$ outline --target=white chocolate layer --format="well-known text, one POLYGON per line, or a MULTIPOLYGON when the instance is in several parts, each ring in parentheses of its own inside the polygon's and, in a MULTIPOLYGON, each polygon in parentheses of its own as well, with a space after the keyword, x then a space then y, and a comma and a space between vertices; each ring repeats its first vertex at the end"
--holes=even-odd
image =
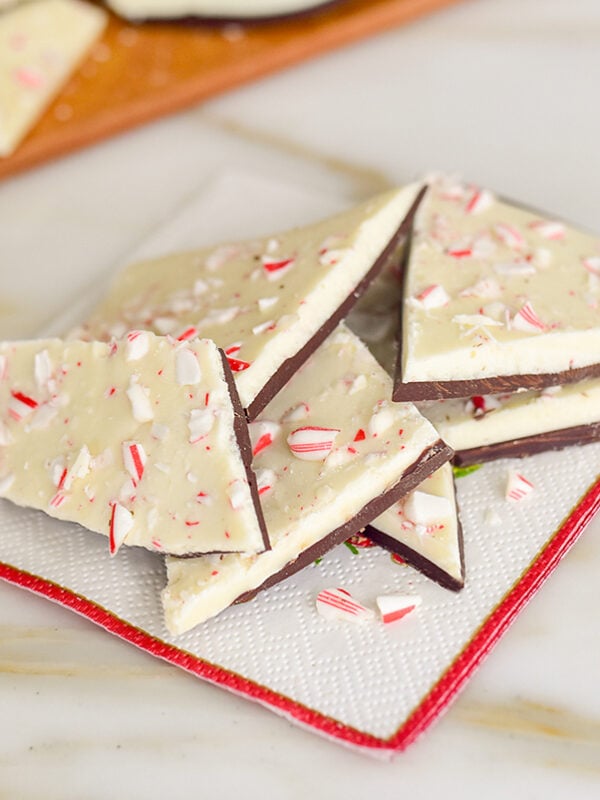
POLYGON ((372 522, 371 526, 409 548, 448 575, 452 580, 462 584, 463 580, 463 567, 461 554, 460 531, 451 464, 445 464, 417 487, 417 489, 395 504, 372 522))
POLYGON ((86 528, 111 536, 111 550, 117 549, 124 535, 124 543, 177 554, 220 551, 263 550, 264 542, 234 430, 234 413, 219 351, 212 342, 204 340, 181 344, 146 333, 110 344, 48 340, 1 344, 0 356, 0 494, 18 504, 41 509, 57 518, 78 522, 86 528))
POLYGON ((419 409, 435 425, 441 436, 454 450, 459 451, 593 423, 600 421, 600 378, 536 392, 528 391, 482 398, 485 412, 480 412, 472 400, 452 399, 419 403, 419 409))
POLYGON ((105 340, 133 328, 145 328, 179 337, 199 335, 213 339, 229 356, 242 404, 247 407, 286 360, 296 355, 352 293, 396 233, 416 197, 419 187, 413 185, 375 198, 328 220, 263 239, 173 255, 132 265, 121 273, 107 298, 93 315, 88 324, 75 333, 79 337, 105 340))
POLYGON ((354 517, 371 501, 395 485, 410 466, 439 439, 437 432, 410 404, 390 403, 391 380, 354 335, 341 325, 312 356, 260 415, 254 426, 271 423, 256 430, 255 451, 261 436, 270 433, 272 443, 259 450, 253 463, 257 473, 266 472, 272 488, 260 495, 272 549, 255 556, 236 555, 208 556, 195 559, 168 559, 168 584, 162 595, 167 626, 174 634, 182 633, 226 608, 241 595, 256 588, 295 559, 305 550, 354 517), (293 431, 310 426, 336 432, 332 449, 319 461, 300 459, 289 450, 288 438, 293 431))
POLYGON ((133 20, 141 20, 155 18, 172 18, 192 16, 239 19, 267 17, 296 13, 308 10, 324 4, 327 0, 108 0, 107 4, 120 15, 133 20))
POLYGON ((10 155, 50 102, 93 43, 100 35, 107 21, 107 14, 97 7, 74 0, 39 0, 5 12, 0 18, 0 156, 10 155))
POLYGON ((594 237, 563 224, 544 219, 540 215, 496 200, 490 193, 443 178, 433 181, 416 217, 411 254, 406 278, 403 317, 402 381, 406 383, 474 379, 503 375, 558 373, 600 362, 600 242, 594 237))

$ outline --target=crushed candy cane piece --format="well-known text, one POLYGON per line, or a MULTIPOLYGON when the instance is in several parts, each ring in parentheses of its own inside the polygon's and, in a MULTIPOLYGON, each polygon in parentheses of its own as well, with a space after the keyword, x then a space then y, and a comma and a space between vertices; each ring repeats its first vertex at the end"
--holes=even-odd
POLYGON ((512 327, 523 332, 538 332, 546 330, 546 326, 538 316, 534 310, 532 304, 528 300, 515 315, 512 320, 512 327))
POLYGON ((152 421, 154 417, 152 406, 149 397, 149 390, 143 387, 132 378, 126 393, 130 401, 134 419, 138 422, 142 423, 152 421))
POLYGON ((146 355, 149 349, 149 344, 150 338, 148 333, 144 331, 134 330, 129 332, 126 337, 126 360, 129 361, 139 360, 146 355))
POLYGON ((254 457, 272 444, 280 430, 280 424, 266 420, 251 422, 248 427, 252 448, 252 453, 254 457))
POLYGON ((512 249, 519 250, 523 248, 525 244, 525 239, 517 228, 506 223, 500 223, 495 226, 494 231, 500 240, 506 245, 512 249))
POLYGON ((36 383, 38 388, 41 389, 47 386, 52 376, 53 367, 47 350, 45 348, 44 350, 36 354, 34 358, 34 374, 36 383))
POLYGON ((466 213, 471 214, 476 214, 481 213, 489 209, 495 201, 495 196, 488 190, 477 188, 475 188, 466 203, 465 208, 466 213))
POLYGON ((198 409, 192 409, 189 416, 188 427, 190 432, 189 441, 192 444, 197 442, 209 433, 213 426, 215 419, 213 412, 205 407, 198 409))
POLYGON ((8 406, 8 412, 11 417, 17 421, 20 421, 34 411, 38 406, 38 402, 31 397, 19 391, 11 391, 11 397, 8 406))
POLYGON ((565 226, 560 222, 548 220, 539 220, 530 223, 529 227, 537 233, 543 238, 551 240, 560 240, 564 238, 566 233, 565 226))
POLYGON ((110 504, 111 511, 110 515, 109 532, 109 551, 111 555, 115 555, 125 540, 128 534, 133 527, 134 521, 132 513, 119 503, 114 502, 110 504))
POLYGON ((201 370, 196 356, 192 350, 183 347, 176 352, 176 380, 179 385, 195 385, 201 382, 202 375, 201 370))
POLYGON ((272 490, 276 482, 277 478, 276 473, 270 469, 260 469, 256 471, 256 477, 258 492, 259 496, 263 496, 272 490))
POLYGON ((392 623, 401 619, 415 610, 422 602, 422 598, 418 595, 383 595, 376 598, 376 603, 380 613, 381 621, 386 624, 392 623))
POLYGON ((15 477, 13 473, 9 473, 0 479, 0 496, 2 496, 5 492, 9 490, 12 485, 14 481, 15 477))
POLYGON ((600 256, 594 256, 590 257, 587 257, 582 260, 583 265, 585 269, 593 275, 600 276, 600 256))
POLYGON ((427 526, 452 516, 453 512, 452 504, 448 498, 416 490, 408 495, 403 505, 403 509, 405 517, 412 522, 418 525, 427 526))
POLYGON ((247 485, 241 479, 236 479, 228 487, 227 492, 230 504, 233 510, 238 510, 246 504, 248 497, 247 485))
POLYGON ((295 258, 275 258, 266 255, 261 258, 264 272, 268 280, 278 280, 294 266, 295 262, 295 258))
POLYGON ((465 404, 465 411, 477 418, 481 417, 488 413, 501 407, 501 403, 494 395, 480 395, 471 397, 465 404))
POLYGON ((137 443, 132 441, 124 441, 122 445, 122 455, 125 468, 133 480, 135 486, 142 478, 147 458, 145 451, 141 443, 137 443))
POLYGON ((508 474, 507 484, 505 494, 506 500, 516 502, 521 500, 533 492, 534 486, 525 476, 511 469, 508 474))
POLYGON ((433 284, 424 289, 415 297, 415 301, 424 309, 431 309, 443 307, 449 303, 450 298, 443 286, 439 284, 433 284))
POLYGON ((310 412, 310 408, 308 404, 304 402, 302 402, 286 411, 281 419, 284 423, 300 421, 307 418, 310 412))
POLYGON ((265 311, 275 305, 279 300, 277 296, 271 297, 258 298, 258 307, 261 312, 265 311))
POLYGON ((340 430, 336 429, 314 426, 305 426, 292 431, 287 438, 288 445, 292 453, 299 459, 304 460, 322 461, 326 459, 333 447, 335 439, 340 430))
POLYGON ((392 407, 388 406, 380 407, 371 417, 367 427, 368 433, 372 436, 376 437, 388 430, 395 420, 395 413, 392 407))
POLYGON ((316 605, 319 615, 328 620, 342 621, 361 622, 374 618, 374 611, 356 602, 346 590, 338 588, 322 590, 317 596, 316 601, 316 605))

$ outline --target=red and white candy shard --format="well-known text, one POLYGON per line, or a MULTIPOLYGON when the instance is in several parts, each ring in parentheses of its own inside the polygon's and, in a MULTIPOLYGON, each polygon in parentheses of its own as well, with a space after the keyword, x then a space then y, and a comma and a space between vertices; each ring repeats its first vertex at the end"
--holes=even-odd
POLYGON ((142 444, 131 441, 124 441, 122 447, 122 451, 124 466, 134 482, 136 486, 142 478, 147 458, 142 444))
POLYGON ((126 337, 126 361, 133 361, 138 360, 146 355, 149 349, 149 334, 143 331, 135 330, 129 332, 126 337))
POLYGON ((375 616, 373 610, 366 607, 355 601, 349 592, 340 588, 333 588, 321 591, 317 596, 316 601, 316 605, 319 615, 328 620, 340 621, 361 622, 372 619, 375 616))
POLYGON ((265 255, 261 259, 264 272, 268 280, 273 281, 278 280, 294 266, 295 262, 295 257, 282 258, 265 255))
POLYGON ((38 406, 38 402, 33 398, 17 390, 13 390, 11 393, 11 397, 8 406, 8 413, 15 421, 20 421, 30 415, 38 406))
POLYGON ((336 436, 341 431, 337 429, 314 426, 306 426, 294 430, 287 438, 287 442, 291 452, 299 459, 311 461, 320 461, 325 460, 333 448, 336 436))
POLYGON ((501 407, 501 402, 493 395, 472 396, 465 404, 465 411, 475 417, 481 417, 488 413, 501 407))
POLYGON ((528 300, 515 315, 512 320, 512 327, 520 331, 538 333, 546 330, 546 326, 536 313, 531 303, 528 300))
POLYGON ((258 493, 261 497, 272 491, 277 479, 276 473, 270 469, 258 469, 255 474, 257 483, 258 493))
POLYGON ((134 525, 133 515, 130 511, 120 504, 115 502, 111 504, 109 531, 109 550, 111 555, 115 555, 123 543, 134 525))
POLYGON ((593 275, 600 276, 600 256, 591 256, 583 259, 583 264, 585 269, 593 275))
POLYGON ((251 422, 249 425, 249 432, 252 448, 252 453, 254 457, 267 448, 272 445, 279 432, 281 427, 278 423, 266 420, 251 422))
POLYGON ((476 214, 484 212, 492 206, 495 201, 495 197, 490 191, 483 189, 475 188, 465 205, 465 212, 468 214, 476 214))
POLYGON ((415 297, 415 301, 421 305, 425 309, 432 309, 442 307, 448 304, 450 300, 450 298, 443 286, 439 284, 433 284, 424 289, 415 297))
POLYGON ((532 493, 534 489, 534 485, 523 475, 517 471, 511 470, 508 474, 505 496, 506 500, 516 502, 521 500, 532 493))
POLYGON ((416 609, 422 603, 422 598, 417 595, 384 595, 376 597, 376 603, 379 610, 382 622, 386 624, 392 623, 405 617, 416 609))
POLYGON ((565 226, 560 222, 548 220, 539 220, 531 223, 529 227, 537 233, 543 238, 551 240, 560 240, 564 238, 566 233, 565 226))
POLYGON ((500 223, 495 226, 494 230, 499 239, 506 245, 511 248, 517 250, 521 250, 525 245, 525 239, 519 230, 514 226, 504 223, 500 223))

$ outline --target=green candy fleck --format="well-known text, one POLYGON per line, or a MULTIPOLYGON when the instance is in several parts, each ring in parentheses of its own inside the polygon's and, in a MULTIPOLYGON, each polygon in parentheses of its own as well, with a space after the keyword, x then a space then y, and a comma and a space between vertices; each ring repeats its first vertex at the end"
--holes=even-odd
POLYGON ((453 468, 453 474, 455 478, 464 477, 473 473, 480 469, 484 465, 480 464, 473 464, 475 465, 463 466, 465 467, 455 466, 453 468))

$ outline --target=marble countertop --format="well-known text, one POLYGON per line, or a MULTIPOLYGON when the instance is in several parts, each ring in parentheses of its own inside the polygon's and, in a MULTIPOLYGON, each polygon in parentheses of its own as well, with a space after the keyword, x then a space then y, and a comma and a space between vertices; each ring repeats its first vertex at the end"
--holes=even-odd
MULTIPOLYGON (((349 202, 433 169, 448 170, 598 231, 600 108, 597 99, 600 70, 600 7, 595 0, 473 0, 226 95, 211 102, 98 145, 0 185, 0 337, 28 336, 96 291, 97 276, 123 260, 158 225, 185 205, 186 199, 224 173, 256 173, 349 202)), ((179 797, 198 792, 250 798, 262 796, 392 797, 431 798, 437 793, 458 797, 596 798, 600 791, 600 694, 596 686, 600 657, 600 522, 597 518, 487 659, 446 715, 418 742, 388 765, 370 760, 295 727, 262 708, 203 683, 130 647, 67 611, 9 585, 0 584, 0 798, 31 800, 179 797)), ((258 206, 246 219, 264 231, 277 226, 277 210, 258 206)), ((225 208, 223 231, 213 231, 215 240, 233 229, 225 208)))

